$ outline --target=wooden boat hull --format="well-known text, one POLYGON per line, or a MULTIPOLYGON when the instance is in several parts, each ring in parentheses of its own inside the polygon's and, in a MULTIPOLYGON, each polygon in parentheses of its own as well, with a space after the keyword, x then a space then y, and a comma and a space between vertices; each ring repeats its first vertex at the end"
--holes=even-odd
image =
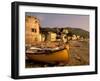
POLYGON ((29 59, 35 61, 49 63, 67 63, 69 58, 69 50, 65 49, 61 50, 50 54, 40 54, 26 53, 26 54, 29 59))

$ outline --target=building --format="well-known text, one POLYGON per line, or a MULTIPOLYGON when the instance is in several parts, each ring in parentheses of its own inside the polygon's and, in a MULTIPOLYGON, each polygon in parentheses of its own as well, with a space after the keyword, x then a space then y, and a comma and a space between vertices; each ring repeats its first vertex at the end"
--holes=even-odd
POLYGON ((40 38, 41 38, 40 33, 40 22, 36 17, 32 16, 26 16, 25 19, 25 40, 26 44, 31 44, 35 42, 36 41, 41 41, 40 38))
POLYGON ((39 42, 41 42, 45 41, 45 35, 43 34, 39 34, 37 37, 39 42))
POLYGON ((61 38, 64 43, 68 42, 68 39, 66 34, 62 34, 61 37, 61 38))
POLYGON ((72 36, 72 40, 77 40, 77 36, 75 34, 72 36))
POLYGON ((72 38, 71 36, 68 36, 68 41, 73 39, 72 38))
POLYGON ((63 29, 62 33, 63 31, 63 34, 68 34, 69 33, 68 29, 63 29))
POLYGON ((57 34, 53 32, 48 32, 48 35, 47 40, 50 41, 56 41, 56 38, 57 34))
POLYGON ((77 34, 77 40, 81 39, 80 38, 79 34, 78 36, 77 34))

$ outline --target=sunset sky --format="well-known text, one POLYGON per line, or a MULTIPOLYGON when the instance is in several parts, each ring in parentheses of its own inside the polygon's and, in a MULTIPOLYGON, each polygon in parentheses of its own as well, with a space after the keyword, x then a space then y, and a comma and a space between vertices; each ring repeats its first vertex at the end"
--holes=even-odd
POLYGON ((42 27, 66 27, 79 28, 89 31, 89 15, 81 15, 67 14, 61 14, 47 13, 38 13, 30 12, 26 12, 26 15, 30 16, 34 16, 38 18, 40 21, 41 28, 42 27))

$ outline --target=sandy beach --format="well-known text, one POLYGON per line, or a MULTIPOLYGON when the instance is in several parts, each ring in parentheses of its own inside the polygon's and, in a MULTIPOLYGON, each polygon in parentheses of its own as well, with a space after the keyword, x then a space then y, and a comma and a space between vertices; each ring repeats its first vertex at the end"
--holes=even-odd
MULTIPOLYGON (((72 66, 85 65, 89 65, 89 40, 79 41, 81 40, 76 40, 74 41, 70 41, 69 44, 69 59, 68 63, 65 64, 61 63, 55 64, 51 64, 39 62, 34 61, 27 59, 26 62, 25 68, 26 66, 26 68, 41 67, 48 67, 63 66, 72 66)), ((53 45, 47 44, 47 46, 51 47, 53 45)), ((56 42, 54 46, 54 43, 53 46, 54 48, 57 44, 56 42)))

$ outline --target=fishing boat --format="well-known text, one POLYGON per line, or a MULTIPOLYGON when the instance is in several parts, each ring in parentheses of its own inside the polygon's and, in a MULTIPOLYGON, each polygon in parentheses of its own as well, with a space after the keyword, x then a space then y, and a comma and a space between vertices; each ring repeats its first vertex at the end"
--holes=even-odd
POLYGON ((65 48, 55 47, 57 48, 42 48, 44 49, 38 48, 33 48, 35 47, 31 48, 29 48, 31 49, 26 51, 26 56, 31 60, 40 62, 49 63, 67 63, 69 58, 69 49, 65 48))

